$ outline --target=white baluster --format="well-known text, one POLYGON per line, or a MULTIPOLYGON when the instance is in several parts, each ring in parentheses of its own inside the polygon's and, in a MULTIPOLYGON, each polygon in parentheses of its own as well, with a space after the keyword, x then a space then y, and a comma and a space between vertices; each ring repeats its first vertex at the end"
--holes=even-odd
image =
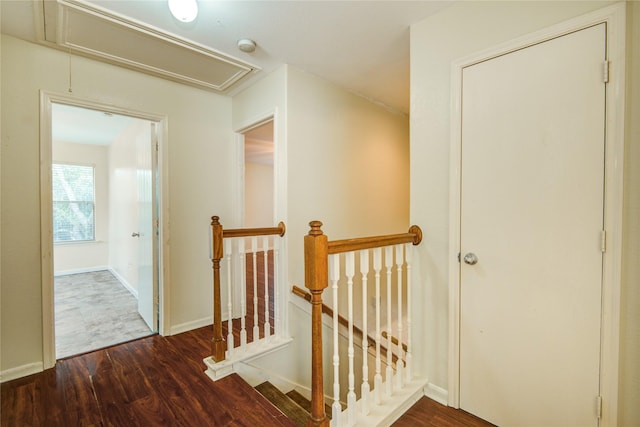
POLYGON ((402 347, 403 331, 402 307, 403 297, 402 299, 403 294, 402 290, 403 284, 402 275, 403 253, 403 245, 395 245, 395 257, 397 276, 398 295, 397 306, 397 320, 398 359, 396 365, 396 369, 397 389, 399 390, 403 388, 403 378, 404 372, 403 351, 402 347))
POLYGON ((354 251, 345 253, 345 272, 347 277, 348 305, 348 381, 347 404, 347 418, 349 427, 356 423, 356 401, 355 386, 354 349, 353 326, 353 279, 355 272, 354 251))
POLYGON ((340 276, 340 263, 339 254, 329 255, 329 277, 332 285, 333 295, 333 363, 334 382, 333 387, 334 401, 332 405, 332 426, 340 426, 340 417, 342 409, 340 403, 339 363, 339 339, 338 306, 338 283, 340 276))
POLYGON ((373 260, 375 276, 375 302, 376 330, 375 335, 376 357, 376 369, 374 379, 374 400, 377 405, 381 404, 382 398, 382 385, 381 362, 381 324, 381 309, 380 305, 381 300, 380 293, 380 275, 382 263, 381 260, 381 248, 373 248, 373 260))
POLYGON ((233 259, 232 239, 224 239, 226 261, 227 267, 226 271, 227 275, 227 307, 228 319, 227 350, 227 355, 231 356, 234 350, 233 323, 233 314, 232 291, 232 257, 233 259))
POLYGON ((391 396, 392 392, 393 378, 393 371, 392 364, 393 360, 391 347, 392 343, 392 293, 391 289, 392 283, 393 249, 391 246, 390 246, 386 246, 385 249, 386 286, 387 290, 386 295, 387 317, 386 316, 387 324, 387 343, 386 362, 385 391, 387 396, 391 396))
POLYGON ((268 257, 269 237, 264 235, 263 240, 263 249, 264 271, 264 293, 265 315, 264 332, 264 336, 265 340, 269 340, 271 333, 270 317, 269 308, 269 290, 268 257))
POLYGON ((360 406, 362 414, 365 416, 369 414, 369 402, 370 386, 368 380, 368 326, 367 322, 368 318, 367 293, 367 277, 369 269, 369 250, 360 250, 360 270, 362 277, 362 336, 362 361, 362 375, 363 379, 361 387, 361 395, 360 406))
POLYGON ((259 339, 258 310, 258 296, 257 273, 257 258, 258 240, 256 236, 251 238, 252 253, 253 269, 253 318, 254 322, 253 331, 253 342, 257 342, 259 339))
POLYGON ((407 337, 406 342, 407 348, 405 357, 406 365, 405 373, 406 375, 406 381, 409 382, 412 380, 412 334, 412 277, 411 266, 412 264, 413 246, 410 242, 405 245, 406 276, 407 274, 407 316, 406 320, 407 328, 407 337))
POLYGON ((243 347, 247 345, 246 320, 247 311, 246 302, 246 286, 247 282, 246 277, 246 258, 245 241, 243 237, 238 240, 238 249, 240 256, 240 277, 239 284, 241 292, 240 300, 241 302, 241 321, 240 342, 240 346, 243 347))

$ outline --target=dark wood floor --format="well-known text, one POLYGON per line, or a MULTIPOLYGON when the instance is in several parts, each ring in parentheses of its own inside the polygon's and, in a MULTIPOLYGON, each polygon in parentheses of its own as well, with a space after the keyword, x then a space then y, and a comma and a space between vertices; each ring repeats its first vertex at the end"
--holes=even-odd
POLYGON ((294 426, 263 397, 235 374, 214 383, 204 373, 203 358, 210 355, 211 326, 170 337, 154 336, 60 361, 55 368, 42 373, 1 384, 1 426, 146 426, 294 426))
POLYGON ((423 397, 415 404, 398 420, 392 425, 395 427, 495 427, 494 425, 470 414, 464 411, 447 407, 425 397, 423 397))
MULTIPOLYGON (((2 384, 0 418, 2 427, 27 426, 190 426, 295 426, 263 397, 235 374, 213 383, 205 374, 202 359, 210 355, 209 342, 211 335, 211 326, 170 337, 153 336, 60 361, 54 369, 2 384)), ((483 426, 492 426, 466 413, 443 406, 424 397, 394 424, 394 426, 483 426)))

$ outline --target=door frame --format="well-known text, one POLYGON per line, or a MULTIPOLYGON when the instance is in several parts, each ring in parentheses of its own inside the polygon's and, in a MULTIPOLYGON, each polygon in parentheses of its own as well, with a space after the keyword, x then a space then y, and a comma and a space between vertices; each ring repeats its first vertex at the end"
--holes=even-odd
POLYGON ((53 260, 52 180, 51 175, 52 153, 52 104, 61 104, 106 112, 151 121, 157 123, 157 155, 158 181, 155 185, 159 220, 158 229, 159 233, 156 258, 158 275, 157 282, 159 298, 158 311, 159 320, 158 325, 160 335, 164 335, 168 330, 169 320, 168 300, 169 290, 169 248, 167 243, 169 238, 169 218, 168 203, 163 203, 168 197, 168 185, 164 182, 168 172, 167 155, 168 116, 139 111, 72 96, 40 90, 40 155, 41 255, 43 363, 45 370, 54 367, 56 362, 55 343, 54 271, 53 260))
MULTIPOLYGON (((286 196, 287 159, 286 142, 286 127, 279 113, 279 107, 274 107, 253 116, 237 124, 234 128, 236 147, 236 164, 237 170, 235 183, 236 205, 237 218, 235 218, 237 224, 244 226, 245 210, 245 194, 244 133, 269 122, 273 122, 273 141, 274 147, 273 162, 273 222, 282 221, 286 222, 287 203, 286 196)), ((289 336, 287 303, 288 299, 287 292, 283 289, 279 289, 273 297, 275 305, 275 333, 287 337, 289 336)), ((286 277, 287 267, 287 241, 288 235, 284 235, 277 268, 283 275, 279 276, 275 285, 287 283, 286 277)))
POLYGON ((460 252, 461 196, 461 178, 462 74, 463 68, 601 23, 607 23, 607 55, 609 63, 609 79, 606 89, 606 106, 604 227, 606 231, 606 251, 603 255, 603 268, 600 373, 600 393, 603 403, 601 426, 617 426, 620 318, 620 297, 622 266, 623 161, 624 157, 625 49, 626 8, 624 3, 618 3, 459 59, 452 64, 451 109, 450 179, 449 252, 449 310, 448 405, 459 409, 460 395, 460 264, 458 258, 460 252))

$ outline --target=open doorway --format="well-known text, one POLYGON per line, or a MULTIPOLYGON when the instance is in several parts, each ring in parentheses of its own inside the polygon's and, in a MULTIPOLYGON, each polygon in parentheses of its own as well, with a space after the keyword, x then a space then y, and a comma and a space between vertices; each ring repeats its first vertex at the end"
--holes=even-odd
POLYGON ((274 123, 273 118, 243 132, 244 140, 244 226, 249 228, 271 226, 275 225, 274 219, 274 123))
POLYGON ((158 331, 158 241, 157 122, 134 117, 61 103, 51 103, 51 215, 52 225, 55 358, 59 359, 153 334, 158 331))

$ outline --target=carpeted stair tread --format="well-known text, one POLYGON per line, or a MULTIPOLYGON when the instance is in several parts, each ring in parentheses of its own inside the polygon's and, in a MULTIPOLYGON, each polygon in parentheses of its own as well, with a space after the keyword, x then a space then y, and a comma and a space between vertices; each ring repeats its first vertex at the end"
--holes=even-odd
POLYGON ((297 403, 274 386, 270 382, 265 382, 256 386, 255 389, 265 397, 285 415, 298 426, 303 427, 307 425, 307 421, 310 414, 297 403))

